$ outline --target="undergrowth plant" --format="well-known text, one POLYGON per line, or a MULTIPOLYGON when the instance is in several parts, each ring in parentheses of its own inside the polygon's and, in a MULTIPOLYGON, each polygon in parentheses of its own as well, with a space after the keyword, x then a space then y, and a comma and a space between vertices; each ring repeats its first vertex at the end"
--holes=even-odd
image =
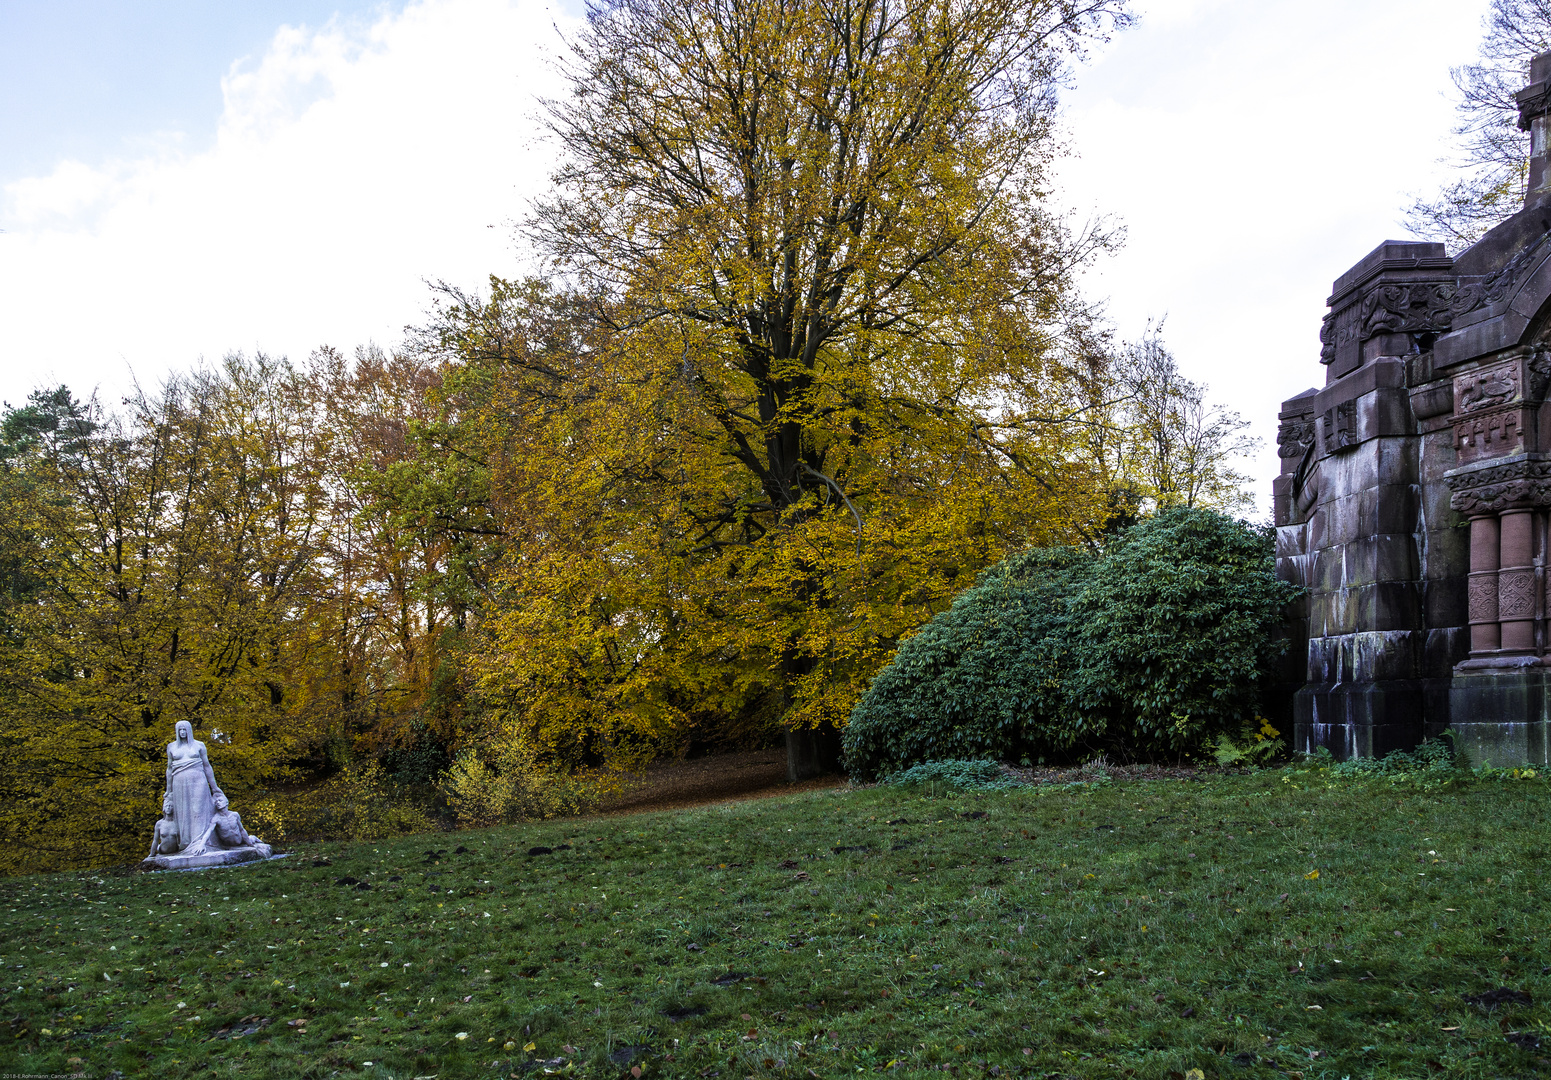
POLYGON ((965 790, 996 790, 1018 786, 1018 781, 1006 773, 998 762, 982 759, 978 760, 947 760, 924 762, 886 777, 883 783, 903 787, 915 785, 939 785, 946 788, 965 790))
POLYGON ((243 809, 243 819, 249 830, 271 842, 326 839, 373 840, 429 831, 437 826, 420 802, 400 789, 374 761, 354 762, 321 784, 299 791, 267 794, 243 809))

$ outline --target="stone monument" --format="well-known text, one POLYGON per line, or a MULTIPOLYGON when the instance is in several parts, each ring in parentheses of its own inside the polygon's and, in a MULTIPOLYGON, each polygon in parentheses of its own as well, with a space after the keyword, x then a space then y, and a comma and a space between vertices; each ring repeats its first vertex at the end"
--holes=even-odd
POLYGON ((1547 571, 1551 483, 1551 213, 1551 52, 1533 60, 1530 86, 1517 96, 1520 127, 1531 132, 1533 152, 1523 209, 1452 259, 1441 244, 1385 241, 1335 281, 1320 336, 1326 384, 1284 402, 1277 439, 1283 469, 1274 484, 1278 574, 1308 590, 1291 619, 1294 746, 1305 751, 1327 746, 1337 757, 1379 756, 1451 729, 1458 747, 1477 765, 1545 764, 1551 757, 1551 577, 1547 571))
POLYGON ((272 848, 247 831, 217 784, 205 745, 193 737, 190 722, 180 720, 175 726, 175 740, 167 746, 166 784, 163 800, 163 816, 154 827, 151 850, 141 866, 150 869, 187 869, 259 861, 272 857, 272 848))

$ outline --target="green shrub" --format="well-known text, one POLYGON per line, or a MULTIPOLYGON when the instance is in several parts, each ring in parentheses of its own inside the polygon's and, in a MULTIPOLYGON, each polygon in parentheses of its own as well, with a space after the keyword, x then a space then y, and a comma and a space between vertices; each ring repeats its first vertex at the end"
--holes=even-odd
POLYGON ((1113 540, 1095 557, 1067 549, 1023 552, 986 572, 942 614, 905 642, 853 711, 844 737, 847 767, 860 777, 880 776, 929 760, 1065 756, 1104 751, 1132 760, 1203 752, 1219 736, 1257 724, 1262 692, 1283 646, 1279 631, 1285 605, 1297 591, 1274 577, 1267 533, 1212 511, 1176 508, 1141 522, 1113 540))
POLYGON ((1086 728, 1103 728, 1108 742, 1122 757, 1141 758, 1192 753, 1211 743, 1219 732, 1236 732, 1257 720, 1262 693, 1287 642, 1280 634, 1286 606, 1298 590, 1274 576, 1270 534, 1213 511, 1177 507, 1133 527, 1097 561, 1070 603, 1078 660, 1066 688, 1071 707, 1089 718, 1086 728))
POLYGON ((1411 751, 1396 750, 1381 758, 1355 758, 1339 762, 1335 761, 1329 750, 1323 747, 1306 757, 1306 765, 1326 770, 1334 777, 1344 779, 1376 778, 1444 780, 1466 775, 1448 743, 1440 739, 1425 741, 1411 751))
POLYGON ((1061 728, 1061 718, 1084 719, 1062 708, 1062 686, 1069 673, 1068 599, 1090 558, 1072 549, 1036 549, 1013 556, 983 573, 948 609, 903 643, 894 659, 878 674, 852 713, 843 736, 848 771, 861 777, 875 777, 927 760, 992 758, 1010 760, 1031 746, 1049 750, 1066 747, 1087 731, 1061 728))
POLYGON ((977 760, 940 760, 925 762, 886 777, 882 782, 891 786, 938 785, 967 790, 993 790, 1017 786, 1017 782, 1006 774, 999 763, 992 760, 981 759, 977 760))

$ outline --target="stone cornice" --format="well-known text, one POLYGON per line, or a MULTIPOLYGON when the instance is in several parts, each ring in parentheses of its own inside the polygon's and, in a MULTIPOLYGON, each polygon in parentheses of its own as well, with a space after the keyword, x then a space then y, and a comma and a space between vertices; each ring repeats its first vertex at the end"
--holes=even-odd
POLYGON ((1499 512, 1514 508, 1551 506, 1551 460, 1536 456, 1522 455, 1496 462, 1487 462, 1446 474, 1444 479, 1451 492, 1450 504, 1453 509, 1469 516, 1499 512))

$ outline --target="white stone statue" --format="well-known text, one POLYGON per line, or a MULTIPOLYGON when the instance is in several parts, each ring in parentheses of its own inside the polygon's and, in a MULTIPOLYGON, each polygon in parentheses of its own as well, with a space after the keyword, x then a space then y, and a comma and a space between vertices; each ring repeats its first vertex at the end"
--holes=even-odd
POLYGON ((189 721, 179 721, 175 726, 175 740, 167 746, 166 785, 163 800, 163 816, 155 826, 150 854, 143 864, 164 870, 246 862, 270 858, 272 849, 247 831, 216 782, 204 743, 194 739, 189 721))

